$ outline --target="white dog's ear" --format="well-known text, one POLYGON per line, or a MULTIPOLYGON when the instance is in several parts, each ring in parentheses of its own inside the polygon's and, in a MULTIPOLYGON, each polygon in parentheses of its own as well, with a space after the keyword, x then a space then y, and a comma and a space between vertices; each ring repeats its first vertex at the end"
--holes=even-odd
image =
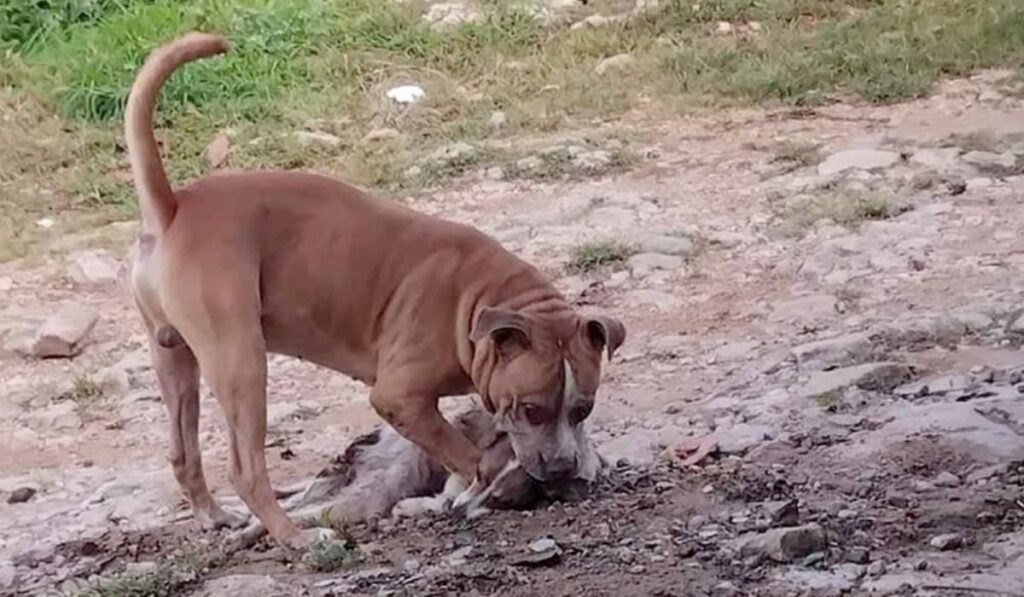
POLYGON ((615 352, 624 342, 626 335, 626 330, 624 325, 616 319, 602 316, 596 316, 584 320, 584 331, 588 340, 599 352, 603 350, 607 352, 608 359, 611 360, 615 352))
POLYGON ((531 321, 520 313, 508 310, 491 308, 485 308, 478 314, 469 338, 476 344, 487 338, 491 340, 500 357, 506 360, 511 359, 530 347, 531 329, 531 321))

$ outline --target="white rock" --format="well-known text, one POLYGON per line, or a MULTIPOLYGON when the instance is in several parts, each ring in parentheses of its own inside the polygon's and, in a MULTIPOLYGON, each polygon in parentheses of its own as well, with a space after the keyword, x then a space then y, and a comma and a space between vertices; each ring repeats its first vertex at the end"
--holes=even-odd
POLYGON ((403 85, 389 89, 386 94, 389 99, 401 104, 410 104, 419 102, 425 98, 426 93, 423 88, 416 85, 403 85))
POLYGON ((423 19, 437 27, 453 27, 464 23, 471 22, 479 18, 479 12, 471 6, 465 3, 457 2, 449 2, 445 3, 439 3, 431 5, 424 17, 423 19))
POLYGON ((327 133, 315 131, 299 131, 294 134, 299 142, 305 147, 314 147, 324 149, 333 149, 339 147, 343 141, 340 138, 334 135, 327 133))
POLYGON ((678 271, 685 267, 685 263, 683 259, 676 256, 657 253, 641 253, 630 257, 627 262, 627 266, 636 276, 642 276, 654 271, 662 270, 673 271, 678 271))
POLYGON ((830 156, 818 166, 818 173, 823 176, 837 174, 849 170, 876 170, 888 168, 897 164, 902 159, 898 153, 886 151, 869 149, 853 149, 838 152, 830 156))
POLYGON ((490 116, 488 122, 489 126, 494 129, 501 129, 505 127, 507 123, 507 117, 505 112, 499 111, 494 111, 490 116))
POLYGON ((39 331, 33 345, 33 354, 40 358, 75 356, 80 352, 87 337, 98 321, 98 315, 92 308, 76 303, 67 303, 53 316, 46 321, 39 331))
POLYGON ((117 281, 119 264, 104 251, 94 251, 90 250, 75 253, 70 257, 71 262, 68 268, 68 276, 76 285, 84 287, 109 285, 117 281))
POLYGON ((734 29, 731 23, 724 21, 720 21, 716 23, 716 27, 715 32, 719 35, 728 35, 732 33, 734 29))
POLYGON ((603 76, 611 71, 622 70, 634 65, 635 59, 632 55, 623 53, 602 60, 595 66, 594 71, 596 75, 603 76))
POLYGON ((10 589, 14 587, 16 571, 16 569, 12 561, 0 561, 0 589, 10 589))
POLYGON ((963 161, 981 168, 987 168, 1010 169, 1016 165, 1016 155, 1011 152, 998 153, 981 151, 970 151, 963 156, 963 161))
POLYGON ((638 245, 640 250, 645 253, 656 253, 679 256, 691 256, 695 251, 695 246, 693 241, 689 238, 664 235, 658 235, 645 238, 639 241, 638 245))

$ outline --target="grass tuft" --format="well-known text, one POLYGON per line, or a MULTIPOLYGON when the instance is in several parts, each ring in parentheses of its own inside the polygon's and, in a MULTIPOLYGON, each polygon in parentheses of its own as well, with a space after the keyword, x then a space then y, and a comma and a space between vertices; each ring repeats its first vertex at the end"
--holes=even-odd
POLYGON ((573 250, 569 270, 584 273, 590 273, 604 267, 619 265, 625 262, 635 251, 628 245, 617 242, 593 242, 578 246, 573 250))

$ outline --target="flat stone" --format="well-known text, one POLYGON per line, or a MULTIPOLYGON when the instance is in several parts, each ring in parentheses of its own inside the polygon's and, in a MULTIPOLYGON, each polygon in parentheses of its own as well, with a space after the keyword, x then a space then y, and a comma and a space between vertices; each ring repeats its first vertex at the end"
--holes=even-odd
POLYGON ((818 166, 818 173, 823 176, 841 173, 851 169, 862 170, 876 170, 889 168, 900 162, 901 158, 898 153, 886 151, 869 149, 853 149, 838 152, 830 156, 818 166))
POLYGON ((812 398, 854 386, 864 389, 875 390, 888 389, 909 378, 911 374, 908 367, 899 363, 887 362, 870 363, 826 371, 815 372, 805 384, 797 390, 797 395, 804 398, 812 398))
POLYGON ((769 426, 744 423, 740 423, 731 427, 715 429, 715 438, 718 443, 719 451, 726 454, 743 454, 765 441, 771 439, 775 434, 775 430, 769 426))
POLYGON ((1016 155, 1011 152, 998 153, 981 151, 971 151, 963 155, 962 160, 979 168, 1008 170, 1014 168, 1016 164, 1016 155))
POLYGON ((690 238, 664 235, 657 235, 641 239, 638 244, 640 251, 646 253, 655 253, 685 257, 693 255, 695 251, 695 247, 694 243, 690 238))
POLYGON ((32 347, 33 354, 40 358, 63 357, 71 357, 77 355, 82 350, 85 340, 96 324, 99 318, 95 310, 87 306, 76 303, 67 303, 54 315, 45 322, 39 331, 32 347))
POLYGON ((911 164, 925 167, 933 169, 939 172, 943 172, 955 166, 959 162, 960 149, 956 147, 949 147, 945 148, 930 148, 920 149, 914 152, 910 159, 911 164))
POLYGON ((921 397, 931 395, 942 395, 963 392, 977 385, 971 376, 960 374, 948 374, 909 383, 896 388, 894 394, 901 397, 921 397))
POLYGON ((736 545, 742 556, 746 557, 757 556, 764 556, 781 563, 788 563, 807 556, 812 553, 824 550, 827 546, 824 532, 818 524, 812 523, 806 525, 771 529, 759 534, 749 534, 739 537, 736 541, 736 545))
POLYGON ((838 366, 860 361, 871 352, 872 346, 870 335, 866 333, 855 333, 828 339, 820 340, 800 345, 792 349, 792 353, 800 366, 810 362, 818 362, 825 365, 838 366))
POLYGON ((71 255, 68 270, 68 276, 78 287, 98 287, 112 284, 116 282, 118 278, 119 264, 104 251, 94 251, 90 250, 75 253, 71 255))
POLYGON ((631 256, 627 261, 627 267, 636 275, 642 276, 651 272, 660 270, 673 271, 678 271, 684 267, 685 263, 683 259, 676 256, 657 253, 642 253, 631 256))

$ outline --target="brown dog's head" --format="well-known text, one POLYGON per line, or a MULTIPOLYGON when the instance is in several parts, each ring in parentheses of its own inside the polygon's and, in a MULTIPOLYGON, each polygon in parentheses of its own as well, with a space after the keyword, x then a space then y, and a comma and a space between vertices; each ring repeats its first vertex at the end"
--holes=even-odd
POLYGON ((478 314, 471 337, 477 349, 478 362, 487 363, 487 372, 478 379, 478 387, 489 410, 495 413, 499 430, 507 434, 511 447, 521 467, 534 479, 546 482, 578 477, 587 465, 585 454, 586 438, 582 424, 592 411, 600 379, 602 353, 610 358, 625 339, 625 328, 619 321, 604 317, 581 318, 577 317, 533 315, 510 310, 486 308, 478 314))

